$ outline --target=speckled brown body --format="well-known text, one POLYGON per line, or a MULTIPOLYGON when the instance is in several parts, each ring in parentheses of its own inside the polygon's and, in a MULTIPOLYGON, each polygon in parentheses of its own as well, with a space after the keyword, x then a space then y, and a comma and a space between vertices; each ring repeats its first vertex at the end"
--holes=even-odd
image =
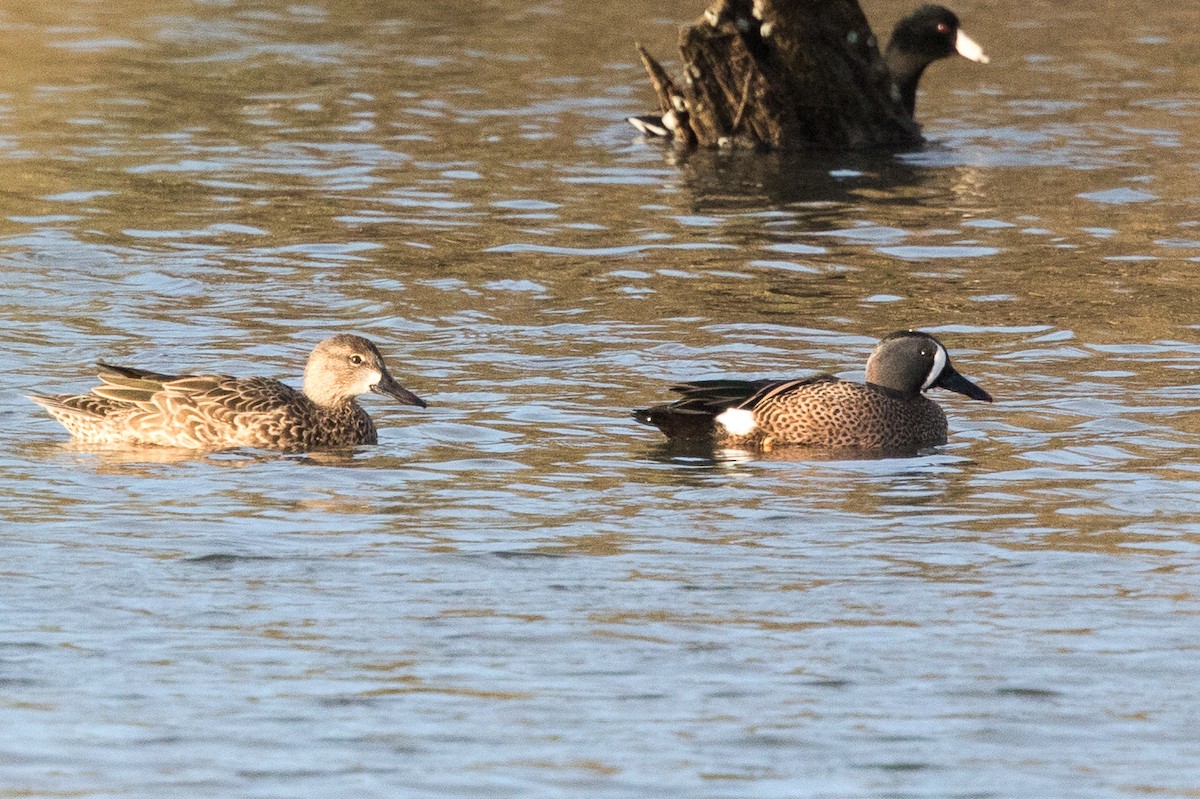
POLYGON ((122 402, 90 394, 57 398, 54 404, 42 403, 80 442, 95 444, 144 444, 193 449, 218 449, 252 447, 290 451, 325 449, 377 443, 377 432, 367 412, 352 399, 331 407, 319 407, 302 393, 279 382, 262 378, 236 378, 225 376, 189 376, 162 383, 162 388, 140 402, 122 402))
POLYGON ((275 380, 214 375, 171 376, 133 368, 102 365, 99 375, 103 383, 88 394, 33 398, 66 427, 76 439, 89 444, 120 445, 154 445, 177 448, 209 450, 249 447, 287 451, 332 449, 377 443, 377 432, 371 418, 353 397, 369 391, 387 394, 407 404, 425 407, 425 402, 395 382, 387 372, 377 348, 364 338, 342 334, 326 340, 314 349, 305 371, 305 391, 297 390, 275 380))
POLYGON ((947 443, 947 419, 938 404, 921 394, 906 398, 873 386, 834 379, 801 382, 766 395, 754 405, 755 430, 748 436, 729 436, 719 424, 715 425, 714 440, 722 446, 769 449, 774 446, 791 445, 830 449, 850 448, 892 450, 914 450, 947 443))
POLYGON ((933 335, 904 329, 888 335, 874 349, 866 364, 867 383, 850 382, 828 375, 786 381, 721 379, 682 383, 671 388, 682 399, 633 412, 636 420, 656 426, 673 441, 710 444, 730 448, 767 450, 784 445, 832 450, 845 449, 910 452, 947 443, 947 419, 938 404, 925 396, 923 391, 937 387, 990 403, 992 396, 954 370, 944 346, 933 335))

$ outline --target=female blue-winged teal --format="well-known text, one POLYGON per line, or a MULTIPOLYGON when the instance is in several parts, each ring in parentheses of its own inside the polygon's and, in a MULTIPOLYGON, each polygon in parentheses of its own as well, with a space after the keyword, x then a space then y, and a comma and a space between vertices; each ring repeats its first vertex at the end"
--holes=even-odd
MULTIPOLYGON (((910 116, 914 115, 917 87, 923 72, 932 62, 957 54, 974 62, 986 64, 990 61, 979 45, 961 30, 958 17, 947 8, 937 5, 924 5, 897 22, 883 56, 884 61, 892 76, 901 101, 910 116)), ((628 117, 627 121, 646 136, 673 138, 679 126, 679 114, 685 111, 680 97, 679 108, 667 110, 665 114, 628 117)))
POLYGON ((248 447, 287 451, 308 451, 377 443, 377 432, 369 416, 354 398, 369 391, 391 396, 405 404, 426 407, 426 403, 391 377, 376 346, 364 338, 343 333, 322 341, 313 350, 305 368, 302 392, 268 378, 237 378, 221 375, 169 375, 100 363, 99 377, 104 383, 85 395, 33 396, 29 398, 46 408, 78 440, 92 444, 147 445, 209 450, 248 447))
POLYGON ((686 383, 671 388, 684 397, 679 401, 633 412, 636 420, 659 427, 673 441, 709 441, 724 447, 768 450, 781 444, 826 449, 850 448, 895 451, 912 451, 947 443, 947 420, 941 408, 921 392, 936 386, 990 403, 992 396, 955 371, 944 346, 929 334, 913 331, 898 331, 883 339, 867 360, 865 385, 826 375, 787 381, 708 380, 686 383))

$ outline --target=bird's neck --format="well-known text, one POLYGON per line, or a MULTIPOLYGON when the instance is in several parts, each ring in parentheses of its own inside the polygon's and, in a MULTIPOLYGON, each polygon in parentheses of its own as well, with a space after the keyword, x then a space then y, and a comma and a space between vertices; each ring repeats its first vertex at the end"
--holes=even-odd
POLYGON ((866 384, 871 388, 893 399, 908 402, 920 398, 924 398, 924 396, 919 390, 915 392, 903 390, 873 382, 868 379, 866 384))
POLYGON ((901 49, 890 43, 884 55, 884 60, 900 92, 900 99, 909 115, 914 117, 917 86, 922 75, 928 64, 924 59, 901 49))
POLYGON ((306 385, 303 392, 306 397, 316 406, 324 412, 329 413, 343 411, 356 405, 353 399, 334 392, 324 392, 306 385))

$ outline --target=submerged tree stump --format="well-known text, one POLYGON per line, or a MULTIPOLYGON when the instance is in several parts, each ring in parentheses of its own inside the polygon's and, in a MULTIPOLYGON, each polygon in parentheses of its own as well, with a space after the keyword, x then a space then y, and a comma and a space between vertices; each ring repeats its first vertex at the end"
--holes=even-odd
POLYGON ((638 48, 657 95, 667 131, 683 146, 717 147, 737 145, 776 148, 802 147, 840 149, 896 148, 921 144, 920 129, 903 104, 868 23, 856 0, 716 0, 698 20, 680 31, 679 45, 685 71, 677 83, 640 44, 638 48))

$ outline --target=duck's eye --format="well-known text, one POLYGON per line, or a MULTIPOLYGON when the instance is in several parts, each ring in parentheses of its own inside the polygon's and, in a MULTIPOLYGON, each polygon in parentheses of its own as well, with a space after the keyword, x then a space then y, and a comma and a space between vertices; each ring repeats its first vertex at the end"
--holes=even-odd
POLYGON ((361 355, 355 354, 348 357, 351 364, 356 366, 364 364, 364 359, 361 355))
POLYGON ((945 34, 949 32, 950 28, 948 24, 944 22, 938 23, 936 28, 938 33, 945 34))

